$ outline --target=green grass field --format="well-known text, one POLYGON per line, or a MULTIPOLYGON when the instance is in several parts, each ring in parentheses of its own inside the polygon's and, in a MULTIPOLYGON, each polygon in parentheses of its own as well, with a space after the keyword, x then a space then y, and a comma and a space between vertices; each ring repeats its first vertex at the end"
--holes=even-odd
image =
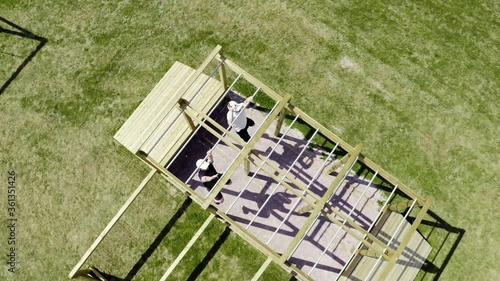
MULTIPOLYGON (((8 229, 2 226, 0 233, 1 280, 67 280, 68 273, 148 172, 144 164, 113 140, 113 135, 176 59, 195 68, 217 44, 222 45, 227 56, 282 95, 292 94, 292 102, 353 145, 363 142, 365 154, 422 195, 434 197, 433 217, 429 216, 420 230, 434 247, 429 264, 417 280, 499 280, 500 219, 499 204, 500 69, 499 56, 500 5, 498 1, 477 0, 409 1, 231 1, 225 4, 217 1, 25 1, 1 0, 0 17, 48 40, 0 94, 0 176, 3 183, 0 196, 0 216, 7 225, 7 172, 13 169, 17 174, 16 274, 7 271, 8 229)), ((207 216, 197 205, 184 203, 184 197, 156 177, 95 252, 88 263, 122 278, 135 276, 133 280, 158 280, 207 216), (147 261, 141 266, 141 256, 152 248, 147 261)), ((212 225, 173 273, 171 280, 249 280, 266 258, 218 223, 212 225)), ((37 40, 0 31, 0 87, 8 81, 39 44, 37 40)), ((290 280, 289 276, 275 266, 267 269, 262 280, 290 280)), ((17 30, 2 19, 0 28, 17 30)))

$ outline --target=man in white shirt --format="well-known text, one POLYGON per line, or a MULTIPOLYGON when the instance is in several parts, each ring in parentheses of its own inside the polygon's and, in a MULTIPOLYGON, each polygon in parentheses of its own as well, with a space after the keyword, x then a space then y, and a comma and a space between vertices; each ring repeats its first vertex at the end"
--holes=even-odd
POLYGON ((247 118, 245 113, 245 109, 248 103, 252 101, 252 97, 246 99, 243 103, 238 103, 234 101, 230 101, 227 106, 228 110, 227 117, 228 125, 231 125, 238 135, 247 143, 251 138, 247 131, 248 127, 253 125, 255 123, 251 119, 247 118))

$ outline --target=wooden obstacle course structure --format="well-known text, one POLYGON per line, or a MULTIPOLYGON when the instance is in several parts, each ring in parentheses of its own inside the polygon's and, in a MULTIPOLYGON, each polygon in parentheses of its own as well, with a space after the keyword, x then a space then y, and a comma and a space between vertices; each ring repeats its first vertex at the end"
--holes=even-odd
MULTIPOLYGON (((211 213, 209 217, 160 280, 165 280, 180 262, 184 256, 214 218, 223 222, 242 238, 268 257, 252 280, 257 280, 272 261, 301 280, 313 280, 310 274, 316 267, 327 250, 327 246, 307 274, 290 260, 320 216, 338 227, 337 233, 328 245, 333 243, 340 231, 355 238, 359 242, 336 276, 336 280, 349 280, 350 276, 369 280, 375 277, 382 280, 401 273, 398 262, 408 245, 416 241, 426 244, 416 230, 432 203, 431 199, 420 196, 362 154, 362 145, 352 147, 304 112, 291 104, 289 95, 281 96, 223 55, 218 45, 196 70, 177 62, 167 72, 115 135, 115 139, 150 167, 151 171, 69 274, 70 279, 81 274, 83 265, 95 249, 155 174, 160 174, 176 188, 211 213), (227 214, 260 170, 276 184, 274 191, 280 186, 298 199, 269 241, 265 242, 248 230, 268 200, 264 203, 245 228, 227 214), (197 168, 185 182, 168 169, 201 128, 217 138, 217 143, 222 142, 235 154, 223 175, 212 190, 205 197, 188 184, 197 168), (345 184, 345 180, 357 162, 376 172, 367 188, 376 176, 393 185, 393 190, 368 228, 361 226, 351 217, 356 207, 345 213, 329 201, 345 184), (222 103, 239 79, 243 79, 257 88, 254 95, 263 94, 276 101, 247 143, 211 117, 213 110, 222 103), (256 151, 256 146, 272 124, 276 125, 273 131, 275 136, 280 136, 286 115, 291 115, 308 125, 314 132, 304 149, 286 171, 269 158, 287 133, 290 126, 266 157, 256 151), (317 133, 335 145, 314 177, 309 182, 301 182, 289 173, 317 133), (247 175, 253 165, 257 170, 228 209, 224 211, 212 205, 214 199, 234 173, 243 166, 247 175), (277 251, 268 244, 301 201, 307 204, 296 212, 307 216, 290 242, 283 251, 277 251), (321 177, 331 178, 330 174, 339 169, 338 175, 329 182, 329 187, 321 194, 317 194, 309 188, 321 177), (389 215, 390 219, 382 220, 390 212, 401 208, 404 203, 406 207, 410 207, 402 220, 389 215), (398 226, 388 243, 381 231, 387 231, 388 221, 398 221, 398 226), (397 189, 410 199, 403 203, 389 204, 397 189), (414 223, 407 227, 406 216, 420 207, 414 223), (347 153, 343 158, 332 163, 327 162, 340 149, 347 153), (228 87, 227 70, 237 74, 237 79, 228 87), (206 67, 215 61, 216 66, 209 74, 204 73, 206 67), (220 81, 214 78, 218 71, 220 81), (396 248, 394 239, 400 241, 396 248), (373 264, 366 261, 377 261, 373 264)), ((430 246, 426 246, 424 252, 428 252, 430 246)))

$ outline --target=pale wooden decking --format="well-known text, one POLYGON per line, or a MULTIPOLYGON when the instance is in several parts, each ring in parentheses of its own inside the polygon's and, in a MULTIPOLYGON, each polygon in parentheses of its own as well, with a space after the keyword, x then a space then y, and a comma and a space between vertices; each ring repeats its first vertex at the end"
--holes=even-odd
MULTIPOLYGON (((192 132, 189 124, 183 115, 176 119, 180 111, 177 105, 180 98, 190 100, 208 78, 204 73, 195 78, 195 70, 179 62, 175 62, 174 64, 137 108, 115 135, 114 138, 134 154, 141 150, 149 153, 150 157, 162 164, 166 163, 177 151, 192 132), (184 86, 189 86, 186 91, 178 91, 184 86), (191 79, 195 79, 191 85, 185 85, 191 79), (172 126, 165 132, 173 121, 172 126)), ((216 79, 210 78, 193 100, 191 104, 206 114, 224 92, 222 83, 216 79)))
MULTIPOLYGON (((414 279, 425 262, 432 249, 430 245, 418 232, 414 232, 412 238, 388 276, 388 281, 396 280, 405 281, 414 279)), ((353 271, 346 277, 343 276, 340 280, 365 280, 376 262, 377 258, 367 257, 361 257, 352 262, 355 266, 353 271)), ((376 236, 387 244, 404 218, 400 213, 391 212, 387 218, 382 228, 378 231, 376 236)), ((394 250, 399 245, 401 240, 408 231, 411 225, 405 221, 398 235, 396 235, 391 244, 394 250)), ((388 262, 381 261, 375 270, 370 280, 379 280, 380 275, 384 269, 388 262)))

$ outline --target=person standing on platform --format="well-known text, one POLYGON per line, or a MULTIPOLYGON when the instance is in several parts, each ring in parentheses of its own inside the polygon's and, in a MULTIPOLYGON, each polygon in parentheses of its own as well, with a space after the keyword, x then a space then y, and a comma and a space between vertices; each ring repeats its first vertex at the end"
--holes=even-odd
POLYGON ((227 106, 228 110, 227 117, 228 126, 232 124, 232 127, 235 131, 245 142, 249 141, 251 137, 248 132, 248 127, 255 125, 254 121, 249 118, 247 118, 245 113, 245 109, 248 103, 252 101, 252 97, 246 99, 243 103, 238 103, 234 101, 230 101, 227 106))
MULTIPOLYGON (((218 173, 213 164, 214 160, 213 161, 212 150, 208 150, 206 160, 202 159, 197 160, 196 164, 199 169, 198 175, 204 186, 209 192, 213 189, 217 182, 223 175, 222 173, 218 173)), ((215 204, 220 204, 224 202, 224 197, 220 191, 216 196, 214 200, 215 204)), ((231 180, 229 179, 225 184, 230 184, 231 180)))

